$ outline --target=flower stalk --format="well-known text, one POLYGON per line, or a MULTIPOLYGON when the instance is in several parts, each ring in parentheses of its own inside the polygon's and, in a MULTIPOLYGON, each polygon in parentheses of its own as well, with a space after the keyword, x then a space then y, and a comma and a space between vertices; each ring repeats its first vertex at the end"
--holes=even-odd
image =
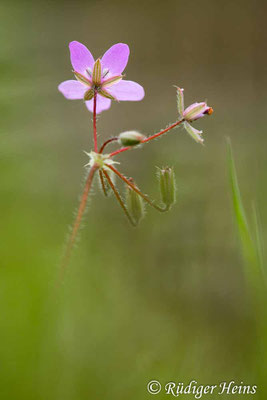
POLYGON ((73 226, 65 251, 62 262, 61 273, 61 277, 63 277, 63 274, 66 267, 69 261, 71 254, 77 235, 82 219, 86 206, 89 193, 92 187, 93 180, 95 173, 98 168, 97 166, 92 166, 90 169, 84 188, 78 210, 73 226))
POLYGON ((96 153, 98 151, 97 138, 97 133, 96 118, 96 114, 97 98, 97 94, 95 90, 94 95, 93 102, 93 123, 94 141, 94 149, 96 153))

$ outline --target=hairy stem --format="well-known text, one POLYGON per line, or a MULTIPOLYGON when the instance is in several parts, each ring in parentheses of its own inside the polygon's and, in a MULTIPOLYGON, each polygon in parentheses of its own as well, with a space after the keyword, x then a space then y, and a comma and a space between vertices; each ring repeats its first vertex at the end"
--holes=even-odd
MULTIPOLYGON (((146 143, 154 139, 155 139, 181 124, 183 121, 184 123, 184 119, 177 121, 163 130, 155 134, 148 137, 141 141, 141 143, 146 143)), ((125 147, 111 153, 110 156, 111 157, 128 150, 133 148, 130 146, 126 147, 125 147)))
POLYGON ((81 222, 84 211, 85 211, 88 195, 92 186, 92 184, 95 172, 96 171, 98 167, 97 166, 93 166, 90 170, 90 171, 87 178, 84 189, 81 199, 77 214, 71 233, 70 237, 68 241, 66 249, 63 257, 60 274, 60 279, 62 279, 65 269, 69 261, 71 254, 77 235, 81 222))
POLYGON ((157 211, 164 212, 168 211, 169 209, 170 208, 166 207, 163 208, 155 204, 154 203, 154 202, 150 200, 148 196, 144 195, 138 188, 125 177, 115 168, 111 165, 108 165, 109 168, 122 180, 130 187, 139 195, 151 206, 157 210, 157 211))
POLYGON ((123 210, 128 219, 131 224, 131 225, 135 227, 136 225, 132 219, 121 197, 119 193, 115 187, 111 179, 105 170, 103 170, 103 172, 110 186, 113 191, 115 196, 123 210))
POLYGON ((104 179, 102 170, 100 168, 99 170, 99 175, 102 189, 105 196, 107 197, 107 191, 106 191, 104 179))

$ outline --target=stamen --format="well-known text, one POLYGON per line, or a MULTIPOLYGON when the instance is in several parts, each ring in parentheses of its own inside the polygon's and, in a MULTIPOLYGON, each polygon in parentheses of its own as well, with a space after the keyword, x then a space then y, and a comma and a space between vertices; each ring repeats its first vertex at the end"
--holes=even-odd
POLYGON ((102 78, 105 78, 109 72, 109 71, 106 67, 103 71, 102 78))
POLYGON ((86 71, 90 78, 92 77, 92 69, 91 68, 87 68, 86 71))

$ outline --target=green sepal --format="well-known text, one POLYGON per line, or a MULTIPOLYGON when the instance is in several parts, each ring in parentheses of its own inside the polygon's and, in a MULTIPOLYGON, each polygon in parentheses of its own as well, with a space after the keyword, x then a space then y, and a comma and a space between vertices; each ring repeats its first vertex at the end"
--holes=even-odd
POLYGON ((90 87, 92 86, 92 82, 88 79, 86 78, 81 74, 75 71, 73 71, 75 76, 77 80, 84 84, 85 84, 90 87))
POLYGON ((111 95, 111 94, 106 91, 102 89, 100 89, 99 91, 98 89, 98 94, 102 96, 111 100, 116 100, 116 98, 111 95))
POLYGON ((122 75, 117 75, 119 76, 115 76, 110 78, 103 82, 102 87, 108 87, 121 81, 123 77, 122 75))
POLYGON ((84 100, 86 101, 91 100, 94 96, 94 90, 92 89, 90 89, 86 91, 84 95, 84 100))
POLYGON ((94 66, 92 75, 92 79, 95 86, 99 86, 101 83, 101 62, 99 58, 95 63, 94 66))
POLYGON ((184 100, 183 89, 182 89, 178 87, 176 87, 177 91, 177 105, 178 111, 181 117, 183 116, 184 108, 184 100))
POLYGON ((186 121, 183 124, 186 130, 194 140, 198 143, 203 144, 204 142, 204 140, 202 136, 202 131, 197 130, 197 129, 192 126, 186 121))

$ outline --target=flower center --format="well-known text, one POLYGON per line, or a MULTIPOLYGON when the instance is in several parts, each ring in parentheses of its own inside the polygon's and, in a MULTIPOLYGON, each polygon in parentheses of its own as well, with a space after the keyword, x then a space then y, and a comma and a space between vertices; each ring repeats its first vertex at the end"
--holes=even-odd
POLYGON ((86 71, 87 77, 75 71, 74 72, 77 79, 88 87, 84 95, 84 101, 88 101, 92 99, 96 93, 102 96, 111 100, 116 100, 106 88, 107 88, 119 82, 123 77, 122 75, 112 76, 104 80, 105 77, 109 74, 109 70, 106 68, 102 70, 101 62, 99 58, 94 64, 93 71, 91 68, 87 68, 86 71))
POLYGON ((108 154, 102 154, 92 151, 89 153, 85 152, 89 157, 90 159, 88 164, 85 165, 87 166, 89 165, 90 167, 95 166, 96 166, 99 168, 107 168, 108 165, 116 164, 120 164, 109 157, 111 156, 108 154))

